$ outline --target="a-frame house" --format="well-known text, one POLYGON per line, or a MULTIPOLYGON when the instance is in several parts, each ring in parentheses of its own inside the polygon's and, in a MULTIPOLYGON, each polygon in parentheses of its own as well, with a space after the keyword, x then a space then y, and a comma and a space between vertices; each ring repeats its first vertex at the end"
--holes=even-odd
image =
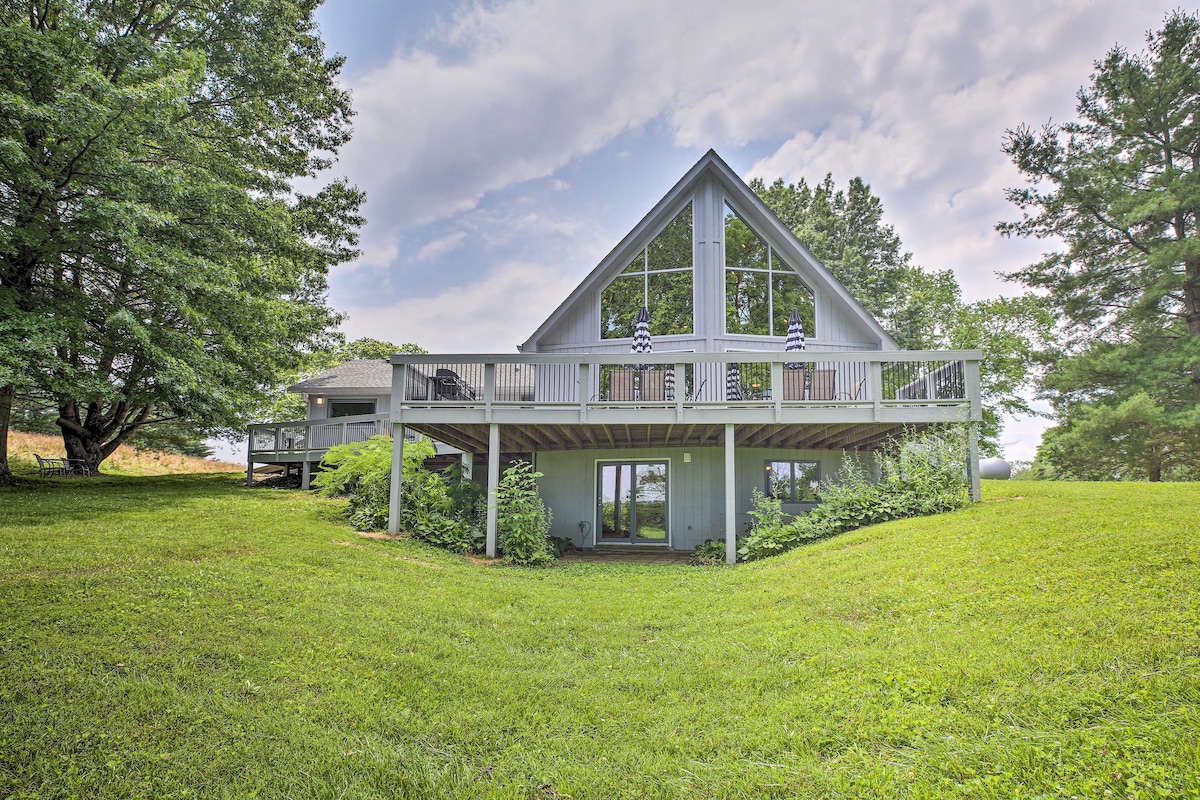
MULTIPOLYGON (((503 462, 517 453, 536 462, 543 497, 553 513, 553 533, 585 547, 644 545, 689 550, 708 539, 723 539, 732 562, 736 537, 746 531, 754 488, 779 496, 790 514, 812 508, 816 483, 839 465, 845 451, 870 451, 906 427, 981 419, 978 351, 906 352, 713 151, 708 151, 512 355, 394 356, 389 422, 465 451, 487 457, 487 486, 495 487, 503 462), (637 334, 648 334, 653 353, 631 353, 637 334), (805 350, 784 351, 790 334, 794 344, 802 327, 805 350), (636 322, 644 306, 647 318, 640 333, 636 322)), ((392 526, 397 524, 403 435, 395 437, 392 526)), ((488 516, 488 552, 495 554, 496 513, 493 499, 488 516)), ((968 458, 976 497, 975 453, 968 458)))

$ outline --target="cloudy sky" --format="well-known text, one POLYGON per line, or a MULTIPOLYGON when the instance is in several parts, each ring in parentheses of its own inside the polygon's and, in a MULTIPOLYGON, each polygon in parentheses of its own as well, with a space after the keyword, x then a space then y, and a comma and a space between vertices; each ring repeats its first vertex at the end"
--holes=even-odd
MULTIPOLYGON (((331 303, 350 316, 342 328, 349 337, 369 336, 445 352, 511 352, 704 152, 712 147, 744 178, 818 181, 829 172, 840 186, 857 174, 869 182, 915 261, 930 269, 954 269, 969 300, 1020 291, 995 275, 1030 262, 1048 245, 1000 239, 992 226, 1014 215, 1002 192, 1019 181, 1000 149, 1006 127, 1072 118, 1076 93, 1104 53, 1116 43, 1137 51, 1178 0, 964 1, 649 0, 468 2, 327 0, 318 16, 327 45, 347 58, 343 75, 356 107, 355 137, 335 167, 368 193, 362 257, 332 275, 331 303)), ((1015 420, 1003 437, 1009 458, 1031 458, 1041 424, 1015 420)))

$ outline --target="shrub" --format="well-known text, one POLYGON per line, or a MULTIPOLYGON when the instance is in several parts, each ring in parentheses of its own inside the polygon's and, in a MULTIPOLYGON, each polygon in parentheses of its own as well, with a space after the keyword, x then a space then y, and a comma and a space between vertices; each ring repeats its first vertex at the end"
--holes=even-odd
POLYGON ((548 536, 552 516, 541 500, 535 480, 543 475, 534 471, 528 462, 517 460, 505 471, 496 490, 498 518, 498 545, 506 560, 512 563, 527 565, 543 565, 554 561, 554 551, 548 536))
MULTIPOLYGON (((458 552, 478 550, 482 541, 478 510, 482 490, 458 476, 444 477, 423 467, 424 461, 434 454, 434 446, 428 439, 405 444, 399 527, 417 539, 458 552)), ((384 530, 389 515, 392 440, 390 436, 380 435, 363 442, 335 446, 327 452, 322 462, 324 470, 314 477, 313 484, 326 496, 349 496, 347 512, 351 525, 357 530, 384 530)))
POLYGON ((724 564, 726 556, 725 547, 725 541, 709 539, 696 547, 689 559, 691 563, 699 565, 717 565, 724 564))
POLYGON ((737 553, 743 560, 753 560, 784 552, 801 544, 880 522, 909 517, 939 513, 963 507, 969 501, 964 470, 965 432, 960 428, 948 428, 920 435, 906 434, 875 455, 875 465, 881 480, 875 483, 856 457, 846 455, 839 471, 823 482, 819 494, 821 502, 815 509, 785 525, 776 524, 777 514, 769 504, 758 505, 760 494, 756 492, 756 524, 737 553))

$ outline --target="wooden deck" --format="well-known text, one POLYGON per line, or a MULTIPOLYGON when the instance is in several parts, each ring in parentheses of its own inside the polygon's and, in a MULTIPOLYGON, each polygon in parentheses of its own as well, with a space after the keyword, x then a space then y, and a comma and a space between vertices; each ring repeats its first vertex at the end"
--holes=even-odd
POLYGON ((808 352, 523 355, 507 356, 393 356, 393 421, 466 451, 487 451, 491 424, 501 425, 502 448, 513 451, 722 445, 726 425, 733 423, 738 447, 872 448, 903 427, 980 420, 979 351, 885 352, 872 351, 808 352))

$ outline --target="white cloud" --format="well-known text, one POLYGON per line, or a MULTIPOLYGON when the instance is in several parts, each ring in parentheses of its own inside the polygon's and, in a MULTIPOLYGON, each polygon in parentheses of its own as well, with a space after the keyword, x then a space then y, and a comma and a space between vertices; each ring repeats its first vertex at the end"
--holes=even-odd
MULTIPOLYGON (((906 246, 926 268, 954 268, 969 299, 1020 290, 993 277, 1034 260, 1046 243, 1002 240, 992 229, 997 220, 1015 217, 1002 191, 1021 182, 1000 148, 1005 127, 1073 117, 1074 93, 1087 79, 1095 60, 1117 41, 1138 51, 1145 31, 1159 26, 1175 0, 1011 0, 876 0, 872 2, 765 0, 613 0, 601 4, 554 0, 515 0, 470 6, 352 84, 358 119, 341 165, 370 196, 360 284, 410 296, 385 309, 350 308, 349 333, 415 341, 437 350, 509 350, 552 310, 583 274, 625 231, 605 231, 580 211, 598 187, 586 169, 574 174, 569 185, 557 173, 629 132, 644 131, 655 146, 715 147, 733 162, 742 146, 781 143, 752 167, 749 176, 819 179, 831 171, 840 185, 859 174, 871 183, 906 246), (454 215, 457 232, 426 243, 415 257, 431 261, 463 248, 461 269, 478 254, 466 244, 498 249, 521 237, 542 241, 541 251, 505 262, 474 283, 424 299, 422 286, 392 286, 383 266, 398 259, 408 230, 454 215), (553 209, 521 199, 479 210, 481 198, 537 178, 549 178, 553 209)), ((620 171, 622 152, 602 179, 645 195, 641 175, 620 171)))
POLYGON ((414 257, 417 262, 433 261, 464 246, 467 236, 465 231, 457 231, 447 235, 431 241, 419 249, 414 257))
POLYGON ((350 340, 367 335, 399 343, 414 342, 435 353, 513 352, 567 296, 581 276, 566 274, 552 267, 524 262, 511 262, 502 265, 470 285, 451 288, 431 297, 409 297, 388 306, 355 309, 341 328, 350 340))

